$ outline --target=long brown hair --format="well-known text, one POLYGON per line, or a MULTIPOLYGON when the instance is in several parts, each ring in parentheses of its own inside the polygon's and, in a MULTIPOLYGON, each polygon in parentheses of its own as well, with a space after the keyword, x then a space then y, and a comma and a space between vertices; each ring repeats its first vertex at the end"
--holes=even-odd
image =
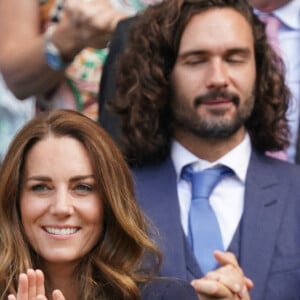
POLYGON ((29 268, 39 268, 38 257, 31 248, 23 233, 19 207, 20 187, 22 183, 23 169, 27 154, 34 145, 51 134, 55 136, 68 136, 80 141, 87 151, 92 163, 97 190, 104 205, 104 228, 101 240, 81 261, 76 272, 80 293, 79 298, 84 300, 107 299, 139 299, 139 283, 147 281, 149 277, 142 266, 142 261, 145 256, 154 261, 153 268, 146 272, 155 271, 155 267, 159 266, 160 255, 156 247, 148 237, 148 228, 144 217, 138 208, 135 198, 131 174, 123 157, 108 135, 93 121, 77 112, 65 110, 58 110, 35 118, 26 125, 18 134, 13 141, 3 162, 0 173, 0 298, 4 299, 9 292, 16 291, 19 273, 24 272, 29 268))
POLYGON ((257 18, 247 0, 167 0, 158 5, 150 7, 138 17, 132 28, 128 47, 121 60, 117 81, 117 94, 114 109, 122 117, 123 149, 130 163, 143 163, 159 161, 165 158, 169 154, 170 141, 172 137, 172 116, 170 108, 171 99, 170 94, 170 82, 169 78, 176 61, 182 33, 192 16, 212 8, 231 8, 243 15, 251 27, 253 32, 256 64, 255 104, 251 115, 245 125, 256 148, 262 152, 284 149, 288 144, 289 133, 286 116, 286 111, 288 106, 289 92, 284 82, 283 67, 282 61, 276 54, 269 45, 266 38, 264 24, 257 18))

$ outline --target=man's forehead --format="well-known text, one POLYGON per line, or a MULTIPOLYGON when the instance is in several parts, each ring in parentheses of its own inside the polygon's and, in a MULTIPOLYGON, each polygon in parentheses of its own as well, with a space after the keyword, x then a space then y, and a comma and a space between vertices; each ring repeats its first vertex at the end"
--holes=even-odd
POLYGON ((246 43, 253 43, 253 32, 251 26, 244 16, 239 12, 231 8, 212 8, 196 14, 191 17, 184 29, 181 38, 181 46, 187 43, 197 43, 205 45, 223 43, 231 43, 235 41, 238 43, 240 41, 246 43))

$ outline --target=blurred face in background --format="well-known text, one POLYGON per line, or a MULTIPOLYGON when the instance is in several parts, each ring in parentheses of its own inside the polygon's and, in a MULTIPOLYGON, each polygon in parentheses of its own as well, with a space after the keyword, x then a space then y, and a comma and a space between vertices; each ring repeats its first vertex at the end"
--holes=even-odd
MULTIPOLYGON (((254 7, 264 12, 269 12, 273 10, 277 9, 285 5, 290 2, 292 1, 290 0, 249 0, 250 4, 254 7)), ((300 0, 295 0, 298 1, 300 0)))

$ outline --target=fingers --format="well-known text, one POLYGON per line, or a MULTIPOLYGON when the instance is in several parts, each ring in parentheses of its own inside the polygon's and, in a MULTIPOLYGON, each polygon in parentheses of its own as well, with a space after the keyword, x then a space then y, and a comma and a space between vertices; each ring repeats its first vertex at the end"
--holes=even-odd
POLYGON ((36 275, 35 271, 32 269, 28 269, 30 270, 27 270, 28 289, 28 299, 34 299, 35 296, 36 298, 37 292, 36 275))
POLYGON ((18 290, 16 299, 18 300, 21 299, 28 299, 29 295, 29 284, 27 274, 21 273, 19 276, 18 290))
POLYGON ((41 270, 37 270, 35 271, 36 279, 36 292, 39 296, 39 294, 44 295, 45 295, 45 290, 44 279, 44 275, 42 271, 41 270))
POLYGON ((17 294, 16 296, 12 294, 8 296, 8 300, 25 300, 34 299, 43 300, 47 300, 45 297, 44 276, 42 272, 43 271, 37 270, 29 269, 28 268, 27 273, 21 273, 19 276, 19 280, 17 294))
POLYGON ((73 0, 67 0, 65 3, 65 10, 66 14, 70 17, 74 24, 79 27, 86 27, 95 28, 99 31, 104 32, 109 32, 111 33, 114 29, 117 22, 122 18, 127 17, 124 13, 119 11, 113 7, 110 1, 105 0, 97 1, 93 0, 89 1, 73 0))
POLYGON ((197 279, 192 281, 191 283, 192 285, 195 289, 199 297, 199 299, 204 300, 213 300, 217 299, 224 300, 251 300, 251 299, 247 290, 247 289, 244 291, 240 293, 234 293, 221 283, 216 281, 207 279, 205 278, 200 278, 202 279, 197 279))
POLYGON ((194 288, 202 300, 205 297, 217 297, 221 299, 224 298, 225 300, 227 296, 228 297, 232 294, 229 289, 219 282, 212 280, 204 278, 200 278, 202 279, 197 279, 192 281, 191 284, 194 288))
POLYGON ((59 290, 54 290, 53 293, 53 300, 65 300, 65 298, 61 291, 59 290))
POLYGON ((240 296, 244 297, 248 292, 247 287, 245 283, 243 274, 233 266, 231 265, 226 265, 212 272, 207 273, 205 277, 206 279, 221 283, 227 290, 228 288, 227 294, 237 295, 240 296))
POLYGON ((239 273, 240 271, 241 276, 243 276, 244 280, 244 284, 245 284, 248 290, 252 289, 254 285, 252 280, 248 278, 245 276, 243 271, 239 265, 239 264, 234 254, 229 252, 224 252, 220 251, 216 250, 218 251, 214 251, 214 255, 218 262, 222 265, 230 265, 234 267, 239 273))
POLYGON ((243 271, 239 265, 237 260, 235 256, 231 253, 227 252, 215 251, 214 254, 218 261, 222 266, 215 270, 207 273, 203 278, 195 280, 191 283, 203 300, 208 299, 226 299, 230 300, 237 299, 250 300, 249 290, 253 287, 253 282, 249 278, 245 277, 243 271))

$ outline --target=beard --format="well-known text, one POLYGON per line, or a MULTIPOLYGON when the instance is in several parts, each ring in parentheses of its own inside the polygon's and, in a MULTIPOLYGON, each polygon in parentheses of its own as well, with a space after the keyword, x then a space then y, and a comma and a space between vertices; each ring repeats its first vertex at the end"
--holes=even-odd
POLYGON ((254 105, 254 94, 252 93, 248 98, 241 102, 239 97, 235 94, 216 91, 194 98, 194 109, 186 105, 181 101, 175 98, 174 97, 171 106, 173 126, 181 129, 199 137, 205 138, 220 139, 228 138, 235 134, 245 123, 249 118, 251 116, 254 105), (235 113, 228 116, 226 116, 226 110, 215 108, 210 111, 210 115, 202 115, 197 113, 197 107, 202 104, 205 100, 214 98, 225 98, 230 100, 236 108, 235 113))

